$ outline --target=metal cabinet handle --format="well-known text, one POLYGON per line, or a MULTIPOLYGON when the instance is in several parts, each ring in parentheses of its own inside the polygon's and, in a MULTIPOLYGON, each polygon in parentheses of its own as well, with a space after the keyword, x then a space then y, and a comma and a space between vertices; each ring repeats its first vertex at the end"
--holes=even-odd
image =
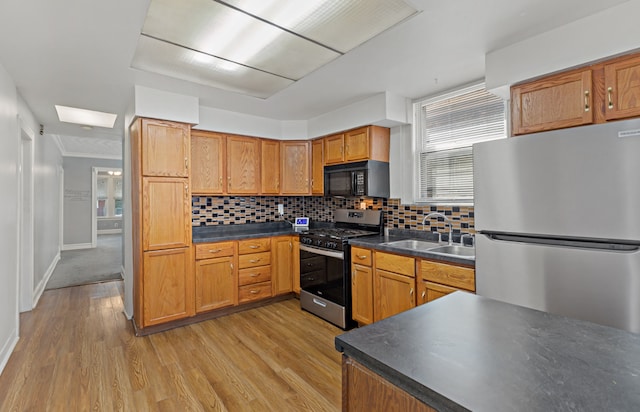
POLYGON ((253 259, 248 262, 252 263, 256 263, 261 261, 261 258, 257 259, 253 259))
POLYGON ((410 296, 413 296, 414 290, 412 287, 410 290, 410 296))
POLYGON ((188 169, 188 159, 189 158, 185 157, 185 169, 188 169))
POLYGON ((368 257, 365 255, 357 255, 358 258, 362 260, 366 259, 368 257))
POLYGON ((613 106, 612 95, 613 89, 612 87, 608 87, 607 91, 608 99, 608 107, 609 109, 613 109, 614 105, 613 106))
POLYGON ((423 300, 424 302, 426 295, 426 291, 423 291, 421 295, 421 297, 423 300))
POLYGON ((261 246, 255 245, 249 245, 249 248, 254 249, 256 249, 260 247, 261 246))
POLYGON ((250 290, 250 293, 253 294, 257 294, 260 292, 257 290, 250 290))
POLYGON ((221 251, 221 249, 213 249, 208 251, 210 252, 208 253, 217 253, 221 251))
POLYGON ((230 267, 233 271, 234 267, 233 262, 232 264, 231 262, 230 267))
POLYGON ((589 92, 587 89, 584 93, 584 98, 585 106, 584 111, 587 112, 590 110, 589 99, 589 92))
POLYGON ((256 273, 251 273, 253 274, 249 274, 251 275, 249 276, 254 278, 259 276, 260 275, 256 273))

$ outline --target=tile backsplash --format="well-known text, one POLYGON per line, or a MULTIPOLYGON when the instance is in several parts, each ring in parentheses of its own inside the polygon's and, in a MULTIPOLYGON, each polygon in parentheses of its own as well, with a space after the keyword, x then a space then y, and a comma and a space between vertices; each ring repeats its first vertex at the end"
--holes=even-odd
POLYGON ((452 221, 454 233, 474 233, 474 214, 473 207, 454 206, 402 205, 398 199, 368 198, 349 198, 286 196, 222 196, 216 197, 194 196, 192 200, 192 226, 204 226, 272 222, 292 219, 297 216, 308 216, 312 221, 333 222, 333 211, 340 208, 357 209, 363 205, 372 210, 383 210, 385 217, 385 225, 389 228, 436 231, 447 234, 448 228, 443 220, 434 218, 422 224, 425 215, 436 211, 444 214, 452 221), (284 204, 284 217, 277 213, 277 204, 284 204))

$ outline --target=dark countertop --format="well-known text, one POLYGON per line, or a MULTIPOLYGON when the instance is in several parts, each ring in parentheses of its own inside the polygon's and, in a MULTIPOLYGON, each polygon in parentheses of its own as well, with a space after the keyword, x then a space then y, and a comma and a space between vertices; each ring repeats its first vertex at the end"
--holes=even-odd
POLYGON ((233 225, 198 226, 192 227, 192 243, 206 243, 230 240, 244 239, 296 234, 292 227, 292 225, 286 222, 269 222, 265 223, 256 223, 233 225))
POLYGON ((456 292, 437 300, 367 326, 343 334, 335 338, 336 349, 347 355, 434 408, 443 411, 640 411, 640 335, 584 321, 572 319, 505 303, 463 292, 456 292))
POLYGON ((416 250, 385 245, 381 244, 389 242, 408 239, 415 239, 432 242, 434 247, 446 245, 446 241, 438 243, 438 239, 437 235, 431 232, 407 230, 390 230, 388 236, 367 236, 348 240, 350 245, 363 247, 393 253, 423 258, 427 258, 452 263, 475 266, 475 258, 466 258, 450 255, 446 255, 432 253, 426 250, 416 250))

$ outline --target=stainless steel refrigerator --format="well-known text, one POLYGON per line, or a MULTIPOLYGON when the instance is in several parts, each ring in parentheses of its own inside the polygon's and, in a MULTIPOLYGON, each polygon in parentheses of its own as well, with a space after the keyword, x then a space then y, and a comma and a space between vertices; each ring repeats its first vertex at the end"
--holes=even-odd
POLYGON ((640 119, 629 120, 515 137, 473 145, 476 242, 476 282, 477 294, 519 305, 640 333, 640 119))

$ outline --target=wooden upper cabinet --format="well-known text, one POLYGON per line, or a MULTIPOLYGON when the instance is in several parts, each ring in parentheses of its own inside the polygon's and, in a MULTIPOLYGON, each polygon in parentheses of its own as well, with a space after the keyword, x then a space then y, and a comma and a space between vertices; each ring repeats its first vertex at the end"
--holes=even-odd
POLYGON ((191 246, 191 195, 188 188, 188 179, 176 178, 144 177, 142 188, 143 205, 142 212, 142 242, 144 251, 191 246))
POLYGON ((225 137, 221 134, 211 132, 191 131, 191 181, 193 194, 223 194, 225 191, 225 137))
POLYGON ((256 194, 260 193, 260 166, 261 162, 260 153, 260 139, 242 136, 228 135, 226 144, 227 152, 227 192, 230 194, 256 194))
POLYGON ((261 139, 261 189, 263 194, 280 194, 280 142, 276 140, 261 139))
POLYGON ((370 151, 369 128, 365 127, 354 130, 345 133, 345 161, 349 162, 350 161, 367 160, 370 156, 370 151))
POLYGON ((285 195, 310 194, 310 175, 311 171, 310 164, 310 141, 281 141, 281 175, 282 185, 281 194, 285 195))
POLYGON ((592 81, 592 68, 587 68, 558 74, 524 84, 512 87, 511 92, 512 134, 516 135, 589 124, 594 122, 594 111, 592 81))
POLYGON ((617 59, 614 62, 604 65, 604 89, 605 97, 604 108, 606 120, 613 120, 640 116, 640 55, 634 55, 634 56, 617 59))
POLYGON ((150 119, 142 119, 141 147, 142 151, 141 155, 142 175, 147 176, 189 177, 190 133, 190 125, 173 122, 150 119))
POLYGON ((329 165, 341 163, 345 161, 344 154, 345 137, 344 132, 340 134, 333 135, 324 138, 324 154, 325 164, 329 165))
POLYGON ((312 141, 312 173, 311 190, 313 195, 324 195, 324 148, 323 139, 317 139, 312 141))

